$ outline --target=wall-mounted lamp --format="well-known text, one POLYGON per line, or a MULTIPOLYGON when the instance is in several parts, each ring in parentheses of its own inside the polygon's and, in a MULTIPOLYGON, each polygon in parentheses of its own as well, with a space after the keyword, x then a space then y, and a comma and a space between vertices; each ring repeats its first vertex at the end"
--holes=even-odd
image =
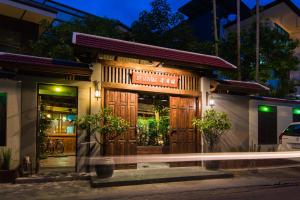
POLYGON ((99 99, 101 94, 100 95, 99 85, 99 81, 95 80, 96 81, 93 81, 95 88, 95 98, 97 98, 97 101, 99 99))
POLYGON ((212 109, 215 105, 215 100, 211 98, 209 101, 209 105, 212 109))
POLYGON ((208 95, 208 99, 209 97, 208 104, 212 109, 215 105, 215 101, 213 97, 213 94, 211 93, 209 94, 208 95))

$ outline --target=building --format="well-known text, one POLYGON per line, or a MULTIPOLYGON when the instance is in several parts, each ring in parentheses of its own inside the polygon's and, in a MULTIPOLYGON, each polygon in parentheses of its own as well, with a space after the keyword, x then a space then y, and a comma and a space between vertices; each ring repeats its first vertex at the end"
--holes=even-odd
MULTIPOLYGON (((195 36, 201 41, 209 41, 213 42, 214 40, 213 22, 212 1, 210 0, 191 0, 180 8, 179 7, 179 11, 188 17, 187 21, 189 25, 193 28, 195 36)), ((219 37, 222 38, 224 35, 224 30, 223 25, 229 22, 230 15, 236 14, 236 0, 217 0, 216 3, 217 15, 218 19, 217 21, 219 33, 219 37)), ((243 19, 247 18, 250 14, 250 10, 241 0, 241 18, 243 19)))
MULTIPOLYGON (((262 23, 266 23, 275 29, 279 32, 283 34, 288 34, 292 39, 296 40, 300 40, 300 32, 299 34, 300 29, 298 25, 300 18, 300 10, 292 1, 288 0, 276 0, 262 7, 260 14, 261 20, 262 23)), ((246 29, 250 27, 255 21, 255 13, 241 20, 241 29, 246 29)), ((297 90, 295 96, 299 96, 300 89, 298 85, 300 72, 299 70, 290 72, 290 78, 295 81, 297 90)), ((236 31, 236 20, 224 26, 225 30, 225 37, 229 32, 236 31)), ((300 60, 300 49, 299 47, 295 49, 295 54, 300 60)))
MULTIPOLYGON (((29 41, 33 41, 37 40, 39 36, 44 32, 40 26, 43 21, 56 25, 60 23, 66 23, 74 19, 82 19, 87 16, 94 16, 91 14, 51 0, 2 0, 0 3, 0 21, 1 25, 0 34, 0 51, 13 52, 17 53, 21 51, 25 44, 29 41)), ((117 28, 125 32, 128 32, 128 27, 119 22, 119 24, 117 28)))

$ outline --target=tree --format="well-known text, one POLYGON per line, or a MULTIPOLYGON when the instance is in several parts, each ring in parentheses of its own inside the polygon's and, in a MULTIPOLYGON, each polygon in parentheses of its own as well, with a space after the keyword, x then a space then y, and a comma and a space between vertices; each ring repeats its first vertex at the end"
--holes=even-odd
POLYGON ((72 44, 72 32, 79 32, 102 36, 113 37, 111 38, 127 39, 128 35, 119 29, 120 24, 118 21, 105 18, 91 16, 87 16, 82 19, 74 19, 66 23, 61 23, 57 25, 50 24, 45 21, 42 22, 41 28, 44 32, 37 41, 30 41, 27 46, 23 49, 23 53, 39 56, 49 57, 62 59, 75 60, 74 51, 74 47, 72 44))
POLYGON ((215 55, 218 56, 219 54, 219 46, 218 42, 219 44, 218 34, 218 30, 217 21, 218 23, 217 16, 217 9, 216 0, 214 0, 212 1, 213 5, 213 17, 214 31, 214 35, 215 55))
POLYGON ((193 119, 193 125, 201 131, 208 146, 209 151, 212 152, 215 150, 215 145, 219 144, 220 137, 224 134, 231 128, 231 124, 229 118, 228 120, 227 114, 223 112, 219 112, 213 109, 208 109, 207 111, 206 109, 204 116, 201 118, 197 118, 193 119))
POLYGON ((132 40, 143 43, 177 49, 197 52, 202 53, 213 53, 213 45, 210 43, 200 43, 197 39, 194 34, 191 26, 184 20, 184 16, 177 12, 173 13, 170 6, 166 0, 154 0, 151 4, 151 11, 142 11, 140 14, 139 19, 133 22, 131 30, 132 32, 132 40))
MULTIPOLYGON (((299 62, 297 58, 294 54, 294 49, 298 46, 299 42, 290 38, 287 32, 286 34, 280 32, 276 29, 271 27, 268 23, 261 23, 260 26, 260 46, 259 44, 260 60, 259 79, 260 83, 267 84, 268 80, 273 80, 275 79, 280 81, 279 87, 272 88, 272 96, 280 97, 284 97, 293 91, 293 87, 289 79, 289 73, 291 70, 295 70, 299 62)), ((256 25, 255 23, 247 29, 242 31, 241 36, 241 79, 247 81, 255 80, 256 74, 256 25)), ((236 56, 232 49, 236 49, 237 44, 237 34, 233 32, 228 35, 226 40, 221 43, 222 57, 232 63, 237 63, 236 56)), ((224 74, 231 78, 237 78, 237 74, 224 74)))
POLYGON ((237 0, 237 59, 238 75, 238 80, 241 80, 241 56, 240 58, 241 52, 241 20, 240 16, 241 18, 240 11, 240 0, 237 0))
POLYGON ((154 44, 159 45, 165 43, 163 39, 165 35, 165 33, 169 31, 174 27, 180 24, 184 19, 183 15, 177 12, 173 14, 170 6, 166 0, 154 0, 151 4, 152 9, 149 11, 143 11, 141 12, 138 20, 133 22, 132 27, 132 33, 134 40, 145 43, 150 44, 154 44))
POLYGON ((259 52, 260 46, 259 48, 260 44, 260 0, 256 0, 256 63, 255 78, 256 82, 259 82, 259 73, 260 57, 260 50, 259 52))

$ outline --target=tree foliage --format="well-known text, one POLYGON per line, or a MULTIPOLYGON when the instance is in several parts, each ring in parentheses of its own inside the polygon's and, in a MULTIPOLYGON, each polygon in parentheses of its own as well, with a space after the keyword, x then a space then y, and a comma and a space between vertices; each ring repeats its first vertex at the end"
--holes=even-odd
POLYGON ((23 51, 28 54, 40 56, 71 60, 75 60, 74 51, 74 46, 72 43, 72 32, 80 32, 89 34, 109 37, 113 38, 126 39, 128 38, 128 34, 124 32, 119 28, 120 24, 118 21, 106 18, 91 16, 87 16, 82 19, 74 19, 66 23, 61 22, 57 25, 53 25, 45 21, 42 22, 41 26, 41 30, 45 30, 37 41, 30 41, 23 51))
POLYGON ((211 52, 213 48, 210 44, 206 43, 200 43, 196 38, 193 32, 192 28, 185 20, 183 15, 178 12, 173 13, 170 6, 166 0, 154 0, 151 4, 151 11, 142 11, 140 14, 139 19, 133 22, 132 27, 132 39, 138 42, 155 45, 167 47, 176 49, 185 50, 204 53, 211 52))
POLYGON ((197 118, 193 119, 193 125, 200 130, 203 134, 204 138, 208 145, 210 151, 213 152, 214 150, 215 145, 219 142, 221 136, 227 132, 231 127, 231 124, 229 119, 226 113, 223 112, 219 112, 213 109, 208 109, 202 118, 197 118))
MULTIPOLYGON (((279 88, 273 88, 273 96, 283 97, 293 91, 293 88, 289 79, 289 73, 291 70, 295 70, 299 62, 294 53, 295 48, 298 46, 299 42, 291 39, 289 35, 282 33, 266 24, 260 24, 260 70, 259 72, 260 82, 266 84, 268 80, 280 80, 279 88)), ((242 80, 255 80, 255 41, 256 37, 255 28, 255 23, 248 29, 241 32, 241 70, 242 80)), ((226 40, 221 43, 221 56, 225 59, 232 63, 237 63, 236 51, 237 41, 237 37, 235 32, 231 32, 228 36, 226 40)), ((237 78, 237 73, 232 74, 225 74, 232 78, 237 78)))

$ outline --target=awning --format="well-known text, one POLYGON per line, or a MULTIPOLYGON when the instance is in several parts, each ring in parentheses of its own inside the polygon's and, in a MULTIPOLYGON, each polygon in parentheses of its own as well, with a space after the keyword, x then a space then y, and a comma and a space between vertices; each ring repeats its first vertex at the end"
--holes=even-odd
POLYGON ((266 93, 270 91, 271 90, 267 87, 259 83, 255 82, 240 81, 234 80, 230 80, 225 79, 221 80, 216 80, 217 83, 216 90, 223 91, 228 91, 242 93, 250 94, 261 93, 266 93))

